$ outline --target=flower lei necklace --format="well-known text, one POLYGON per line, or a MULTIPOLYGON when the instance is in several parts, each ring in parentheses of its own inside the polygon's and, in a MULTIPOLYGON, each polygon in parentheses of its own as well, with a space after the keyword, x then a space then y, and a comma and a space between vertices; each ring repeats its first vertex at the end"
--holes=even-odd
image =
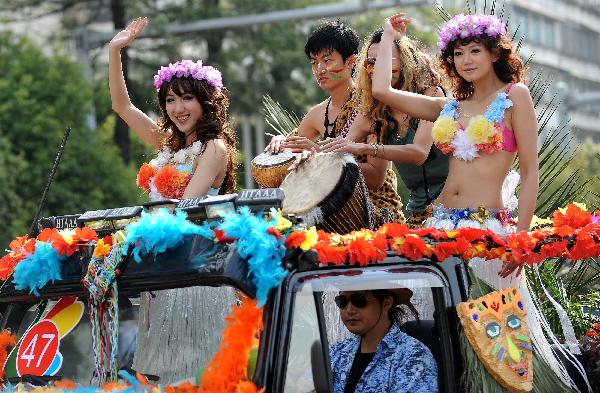
POLYGON ((201 153, 202 145, 201 141, 196 141, 191 145, 174 153, 170 148, 166 147, 161 150, 154 159, 147 163, 143 163, 138 173, 136 181, 137 185, 148 193, 153 200, 166 199, 181 199, 188 184, 191 178, 193 161, 197 155, 201 153))
POLYGON ((487 109, 484 115, 472 116, 466 130, 462 128, 457 120, 458 114, 458 101, 454 99, 448 100, 434 124, 432 132, 435 145, 445 154, 452 154, 458 159, 469 161, 479 156, 479 152, 493 153, 502 149, 503 137, 501 126, 506 109, 510 108, 513 104, 506 92, 501 91, 487 109))

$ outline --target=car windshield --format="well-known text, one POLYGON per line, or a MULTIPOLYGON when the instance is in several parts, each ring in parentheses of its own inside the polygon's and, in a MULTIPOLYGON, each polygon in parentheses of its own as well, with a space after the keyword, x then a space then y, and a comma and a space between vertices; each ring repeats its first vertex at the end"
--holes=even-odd
MULTIPOLYGON (((381 289, 386 289, 392 292, 401 300, 395 321, 402 330, 427 345, 436 358, 437 347, 436 304, 435 298, 446 299, 447 285, 444 277, 434 269, 410 267, 374 267, 326 271, 316 274, 306 275, 298 279, 291 289, 294 302, 293 318, 284 392, 297 393, 315 391, 314 372, 315 353, 311 349, 311 344, 320 343, 326 340, 330 349, 340 342, 354 336, 346 327, 340 316, 340 309, 336 303, 336 297, 342 293, 351 293, 381 289), (319 326, 319 314, 323 315, 324 326, 319 326), (326 337, 321 333, 326 330, 326 337)), ((346 297, 345 302, 353 301, 350 297, 346 297)))
MULTIPOLYGON (((194 378, 218 350, 221 341, 225 318, 230 311, 230 307, 236 300, 235 291, 229 287, 191 287, 181 289, 145 292, 133 297, 120 296, 118 307, 118 333, 111 329, 103 330, 118 338, 117 367, 140 372, 148 376, 152 383, 171 384, 194 378)), ((9 356, 5 369, 7 378, 15 380, 24 375, 53 375, 73 380, 85 385, 97 384, 94 353, 99 353, 100 348, 93 348, 93 334, 101 334, 102 319, 90 318, 88 302, 72 298, 61 299, 27 304, 21 303, 12 308, 8 317, 13 320, 11 330, 17 332, 18 343, 9 356)))

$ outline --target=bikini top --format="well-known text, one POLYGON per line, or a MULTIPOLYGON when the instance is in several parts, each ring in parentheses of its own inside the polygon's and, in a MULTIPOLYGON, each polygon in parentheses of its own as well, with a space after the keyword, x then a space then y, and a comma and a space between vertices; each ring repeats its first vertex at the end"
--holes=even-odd
POLYGON ((457 120, 458 116, 459 101, 454 99, 448 100, 434 124, 432 132, 434 143, 444 154, 452 154, 457 159, 469 161, 479 156, 479 152, 492 153, 502 150, 514 153, 517 149, 516 139, 513 131, 504 124, 505 111, 513 105, 512 101, 507 97, 514 84, 510 83, 503 91, 499 92, 494 100, 487 108, 485 113, 471 118, 467 127, 463 127, 457 120))
MULTIPOLYGON (((196 158, 201 152, 202 144, 198 141, 188 147, 180 150, 174 153, 168 148, 162 149, 153 160, 148 163, 143 163, 138 173, 136 180, 137 185, 149 194, 151 201, 167 199, 181 199, 193 175, 194 171, 193 165, 196 158)), ((206 195, 218 195, 219 189, 211 188, 206 195)))

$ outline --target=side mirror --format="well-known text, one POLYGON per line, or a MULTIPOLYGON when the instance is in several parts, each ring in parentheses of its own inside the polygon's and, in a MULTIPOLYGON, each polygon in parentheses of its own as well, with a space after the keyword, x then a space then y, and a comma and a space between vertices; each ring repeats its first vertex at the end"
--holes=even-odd
POLYGON ((331 384, 331 379, 329 355, 328 351, 324 350, 320 340, 315 340, 311 346, 311 366, 315 391, 317 393, 331 393, 333 390, 331 384))

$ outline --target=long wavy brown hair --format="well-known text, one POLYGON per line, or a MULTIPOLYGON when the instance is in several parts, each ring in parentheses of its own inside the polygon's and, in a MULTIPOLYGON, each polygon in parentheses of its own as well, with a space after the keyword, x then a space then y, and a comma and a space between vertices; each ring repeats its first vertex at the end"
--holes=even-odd
POLYGON ((180 131, 167 114, 166 105, 166 97, 170 89, 177 95, 190 94, 194 95, 202 107, 203 114, 192 131, 195 135, 194 140, 202 142, 202 152, 204 152, 207 142, 214 139, 220 139, 225 143, 227 150, 227 168, 224 180, 219 190, 219 194, 233 193, 236 189, 237 147, 237 137, 228 118, 229 97, 227 89, 223 87, 217 90, 204 80, 197 80, 191 77, 178 78, 174 77, 169 81, 163 83, 158 93, 158 99, 162 114, 162 118, 159 124, 162 130, 168 135, 164 141, 164 146, 169 148, 173 151, 177 151, 185 147, 185 133, 180 131))
MULTIPOLYGON (((365 65, 368 55, 368 51, 371 45, 381 42, 383 29, 378 29, 365 39, 358 61, 357 85, 357 92, 355 99, 362 113, 374 121, 374 131, 377 135, 379 142, 389 134, 394 133, 401 137, 406 136, 407 128, 399 129, 400 125, 393 116, 391 108, 374 98, 372 94, 372 80, 365 65)), ((400 71, 399 79, 393 87, 397 89, 423 94, 428 88, 440 86, 442 77, 435 63, 422 44, 407 37, 393 42, 399 51, 400 71)), ((410 119, 409 127, 415 129, 418 125, 418 119, 410 119)))
POLYGON ((471 96, 474 91, 473 84, 467 81, 458 74, 454 62, 454 50, 457 45, 467 45, 472 42, 482 43, 491 53, 498 54, 499 58, 493 64, 493 68, 499 79, 506 83, 517 83, 525 81, 524 74, 527 70, 522 61, 516 52, 512 40, 504 34, 497 37, 482 36, 470 37, 463 39, 458 39, 450 43, 447 47, 440 55, 441 66, 451 80, 454 97, 459 100, 463 100, 471 96))

